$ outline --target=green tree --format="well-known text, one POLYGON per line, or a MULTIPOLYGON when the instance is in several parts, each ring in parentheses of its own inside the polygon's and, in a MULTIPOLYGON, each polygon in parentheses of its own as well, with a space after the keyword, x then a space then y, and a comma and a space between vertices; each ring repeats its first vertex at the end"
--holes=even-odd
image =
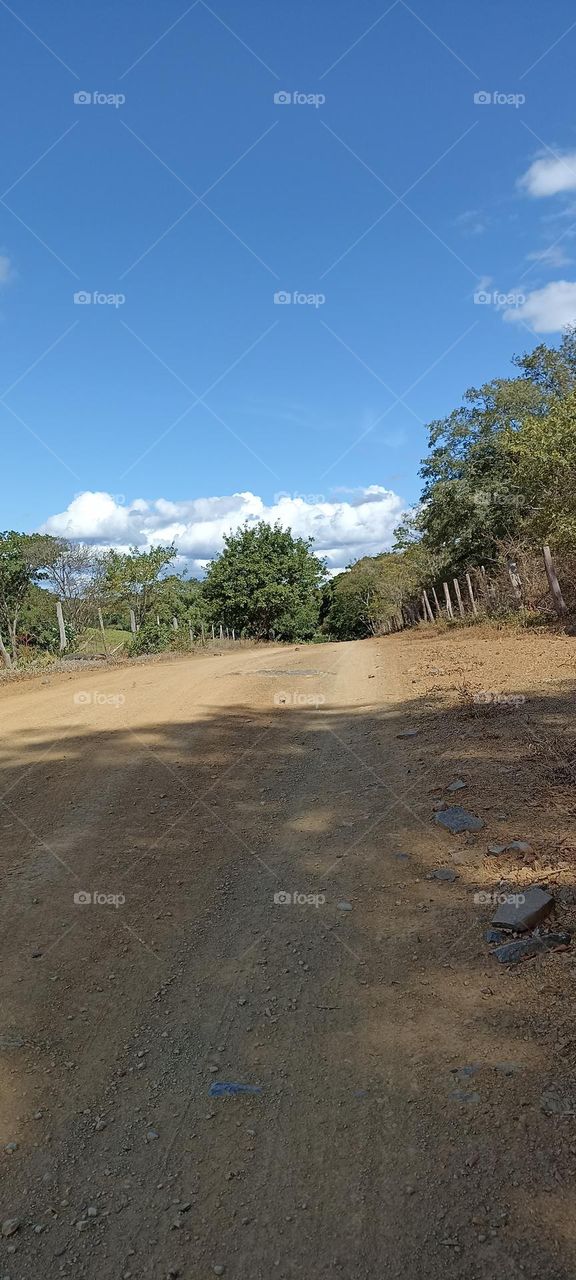
POLYGON ((418 599, 423 588, 436 578, 440 564, 421 541, 411 541, 404 551, 386 552, 374 557, 364 557, 332 580, 325 593, 323 615, 324 629, 336 639, 353 639, 380 633, 387 622, 391 620, 407 605, 418 599))
POLYGON ((99 589, 104 603, 113 608, 123 604, 134 610, 137 627, 142 626, 154 608, 161 593, 161 575, 176 557, 176 547, 172 544, 152 547, 146 553, 133 546, 127 554, 112 550, 102 556, 99 589))
POLYGON ((544 423, 554 407, 571 398, 576 389, 576 328, 567 329, 557 349, 540 344, 530 353, 513 359, 520 375, 512 378, 499 378, 466 393, 463 405, 429 426, 429 452, 420 469, 424 483, 420 506, 398 537, 398 546, 406 545, 414 536, 423 538, 430 550, 445 557, 447 567, 455 573, 474 564, 497 560, 502 543, 518 538, 528 523, 532 499, 517 468, 517 455, 511 443, 530 421, 532 437, 538 436, 538 422, 544 423))
POLYGON ((211 562, 202 589, 211 621, 261 639, 308 639, 314 634, 319 619, 320 589, 325 573, 324 563, 311 550, 313 540, 294 537, 291 530, 261 522, 254 526, 246 526, 225 537, 225 546, 221 555, 211 562))
POLYGON ((17 642, 18 626, 22 609, 31 584, 46 577, 46 566, 55 552, 56 540, 46 535, 36 534, 29 535, 10 531, 0 532, 0 653, 6 666, 16 666, 18 662, 18 646, 17 642))
POLYGON ((555 401, 546 416, 528 418, 517 432, 508 432, 506 439, 512 469, 526 499, 524 530, 532 542, 553 544, 560 550, 573 550, 576 540, 576 390, 555 401))

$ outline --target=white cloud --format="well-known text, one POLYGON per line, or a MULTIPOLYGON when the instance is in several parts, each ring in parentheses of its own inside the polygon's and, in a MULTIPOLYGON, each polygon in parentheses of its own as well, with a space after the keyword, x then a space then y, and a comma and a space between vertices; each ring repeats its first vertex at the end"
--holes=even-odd
POLYGON ((536 198, 550 196, 576 189, 576 150, 559 155, 548 154, 535 160, 519 181, 519 185, 529 195, 536 198))
POLYGON ((511 323, 525 322, 535 333, 546 333, 559 332, 569 325, 576 323, 576 282, 560 280, 550 283, 544 287, 528 294, 523 305, 508 309, 504 313, 504 319, 511 323))
POLYGON ((461 232, 464 236, 477 236, 485 233, 488 227, 488 222, 484 215, 479 211, 473 209, 464 211, 455 220, 455 225, 461 232))
POLYGON ((535 251, 527 255, 528 260, 541 263, 543 266, 557 269, 571 264, 573 260, 566 253, 564 248, 559 244, 552 244, 540 250, 535 251))
POLYGON ((390 547, 393 531, 407 506, 397 494, 376 484, 352 493, 349 500, 334 501, 322 494, 277 494, 268 506, 262 498, 249 492, 180 501, 137 499, 129 504, 105 492, 85 492, 74 498, 65 511, 51 516, 42 526, 42 532, 107 546, 127 547, 132 544, 144 549, 158 543, 175 543, 182 563, 186 562, 192 573, 201 574, 207 562, 222 549, 224 535, 245 523, 264 520, 290 527, 296 536, 313 536, 315 553, 326 557, 330 569, 335 572, 362 555, 376 554, 390 547))

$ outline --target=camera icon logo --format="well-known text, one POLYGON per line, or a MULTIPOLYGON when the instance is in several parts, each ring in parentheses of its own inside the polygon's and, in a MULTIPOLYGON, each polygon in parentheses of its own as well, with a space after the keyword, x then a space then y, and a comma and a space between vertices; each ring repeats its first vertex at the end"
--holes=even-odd
POLYGON ((90 304, 92 300, 92 296, 88 291, 81 290, 74 293, 73 298, 74 304, 82 304, 80 305, 90 304))
POLYGON ((473 101, 477 105, 486 105, 492 103, 492 96, 489 92, 485 91, 477 91, 474 95, 473 101))
POLYGON ((74 103, 78 105, 84 105, 92 103, 92 93, 85 91, 76 91, 73 96, 74 103))
POLYGON ((277 91, 274 95, 274 103, 277 105, 286 105, 292 103, 292 93, 285 91, 277 91))
POLYGON ((73 700, 76 705, 84 705, 90 703, 92 700, 92 696, 90 692, 86 691, 79 691, 73 695, 73 700))
POLYGON ((74 903, 77 905, 87 905, 91 904, 92 896, 90 892, 86 891, 77 891, 73 897, 74 903))
POLYGON ((292 295, 288 292, 280 290, 274 293, 274 304, 283 305, 290 304, 292 300, 292 295))
POLYGON ((474 293, 474 303, 483 305, 492 303, 492 294, 483 290, 479 290, 474 293))
POLYGON ((291 904, 292 898, 291 892, 283 891, 279 891, 274 894, 274 904, 284 905, 291 904))

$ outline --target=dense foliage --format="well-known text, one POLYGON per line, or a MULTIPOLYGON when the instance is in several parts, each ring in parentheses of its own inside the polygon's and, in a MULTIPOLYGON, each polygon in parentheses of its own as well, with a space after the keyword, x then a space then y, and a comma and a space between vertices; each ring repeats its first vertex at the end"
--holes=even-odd
POLYGON ((561 555, 576 547, 576 329, 569 329, 556 349, 540 344, 530 354, 515 358, 516 376, 498 379, 466 392, 463 403, 444 418, 429 423, 428 453, 421 466, 423 488, 419 504, 396 531, 395 552, 359 561, 331 584, 325 610, 327 630, 338 637, 367 635, 383 626, 402 606, 418 600, 420 593, 481 564, 493 572, 514 545, 539 553, 544 542, 561 555))
POLYGON ((230 628, 259 639, 277 639, 290 640, 311 638, 317 626, 321 598, 320 589, 325 573, 324 563, 311 552, 312 540, 293 537, 291 530, 261 522, 254 526, 246 526, 225 538, 224 551, 210 564, 202 590, 211 618, 230 628))

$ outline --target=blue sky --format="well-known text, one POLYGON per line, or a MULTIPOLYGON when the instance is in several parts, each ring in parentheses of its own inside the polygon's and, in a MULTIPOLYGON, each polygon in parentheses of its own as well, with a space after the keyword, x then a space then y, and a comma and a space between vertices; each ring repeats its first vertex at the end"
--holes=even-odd
POLYGON ((2 527, 67 529, 78 536, 122 543, 175 536, 182 553, 198 566, 217 546, 224 525, 271 512, 318 536, 334 567, 366 549, 382 549, 403 503, 416 499, 426 422, 451 410, 467 387, 508 371, 512 354, 552 340, 576 310, 576 145, 573 95, 576 19, 568 0, 527 11, 521 0, 473 5, 334 0, 266 0, 145 2, 0 0, 0 35, 7 54, 0 92, 5 121, 0 212, 0 325, 2 352, 2 527))

